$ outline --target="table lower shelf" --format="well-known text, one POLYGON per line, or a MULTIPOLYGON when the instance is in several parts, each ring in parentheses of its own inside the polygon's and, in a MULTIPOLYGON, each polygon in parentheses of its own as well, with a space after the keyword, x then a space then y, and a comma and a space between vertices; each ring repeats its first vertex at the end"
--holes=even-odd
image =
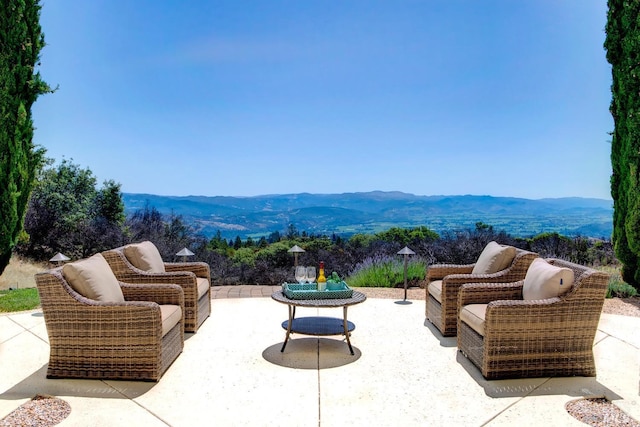
MULTIPOLYGON (((345 331, 344 326, 343 319, 328 317, 312 316, 314 317, 305 317, 293 319, 291 327, 291 333, 298 333, 306 335, 322 336, 337 335, 344 335, 345 331)), ((355 324, 347 320, 347 330, 350 334, 355 328, 355 324)), ((282 327, 287 331, 289 321, 285 320, 282 324, 282 327)))

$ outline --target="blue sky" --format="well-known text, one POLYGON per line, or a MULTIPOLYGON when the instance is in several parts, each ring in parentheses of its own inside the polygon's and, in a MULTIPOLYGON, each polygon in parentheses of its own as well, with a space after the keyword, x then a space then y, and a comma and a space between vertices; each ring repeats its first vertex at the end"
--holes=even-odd
POLYGON ((606 0, 287 0, 253 1, 45 0, 40 18, 47 45, 42 52, 40 72, 50 85, 60 87, 55 94, 41 96, 34 107, 35 139, 56 160, 66 158, 91 169, 100 182, 111 179, 122 184, 123 192, 169 195, 248 196, 265 194, 400 191, 421 195, 468 194, 536 198, 572 196, 610 198, 610 134, 614 126, 609 112, 611 75, 604 51, 606 0))

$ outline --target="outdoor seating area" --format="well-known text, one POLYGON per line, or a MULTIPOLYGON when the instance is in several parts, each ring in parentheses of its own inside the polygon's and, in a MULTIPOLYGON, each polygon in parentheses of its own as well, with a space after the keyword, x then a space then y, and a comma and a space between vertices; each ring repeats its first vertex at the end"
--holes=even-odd
MULTIPOLYGON (((410 304, 397 304, 402 297, 399 289, 397 299, 367 298, 366 302, 350 308, 349 317, 357 326, 351 338, 356 355, 350 355, 344 340, 293 335, 285 352, 280 352, 284 337, 280 323, 287 318, 286 307, 267 297, 214 299, 211 316, 195 334, 187 334, 183 351, 158 382, 96 380, 46 379, 49 345, 44 318, 40 310, 0 316, 0 351, 5 368, 0 378, 0 419, 37 394, 55 395, 69 403, 72 412, 61 425, 124 425, 164 426, 223 425, 261 425, 270 424, 307 426, 384 425, 508 426, 516 424, 582 426, 565 411, 565 403, 587 396, 605 396, 630 415, 640 420, 640 402, 638 384, 640 338, 637 333, 640 318, 602 314, 593 345, 597 377, 577 377, 486 380, 475 366, 457 350, 456 338, 442 337, 432 324, 425 321, 423 301, 415 300, 410 304)), ((325 310, 299 308, 301 316, 322 314, 325 310)))
POLYGON ((90 416, 94 425, 111 425, 125 421, 138 425, 261 424, 274 420, 287 425, 342 425, 347 418, 354 425, 509 425, 524 418, 541 425, 570 425, 577 422, 565 410, 566 403, 584 397, 606 397, 632 416, 640 416, 640 391, 636 373, 640 370, 638 356, 640 318, 601 314, 609 275, 564 260, 539 258, 537 254, 490 242, 473 266, 431 266, 428 278, 433 279, 425 291, 426 318, 420 301, 367 298, 359 291, 354 301, 344 299, 312 304, 302 300, 289 304, 278 287, 260 287, 248 298, 211 299, 210 287, 203 293, 203 283, 210 284, 209 267, 203 263, 165 263, 151 241, 107 251, 35 275, 42 309, 0 316, 0 350, 6 364, 18 367, 0 379, 0 418, 37 394, 56 396, 70 403, 69 425, 83 425, 90 416), (293 327, 296 305, 308 321, 319 318, 320 310, 336 310, 344 315, 335 319, 348 335, 334 331, 328 334, 293 327), (188 312, 193 333, 185 334, 188 312), (456 294, 455 310, 448 307, 456 294), (436 398, 439 404, 424 406, 436 398), (282 327, 288 328, 283 343, 282 327), (352 306, 347 322, 347 304, 352 306), (341 338, 324 338, 339 333, 341 338), (449 327, 453 317, 457 328, 449 327))
POLYGON ((47 370, 47 378, 84 378, 158 381, 169 367, 183 351, 185 332, 195 333, 210 315, 211 293, 209 265, 202 262, 180 263, 165 263, 153 243, 146 241, 108 251, 40 273, 35 276, 50 345, 50 355, 47 370))
POLYGON ((184 294, 179 286, 171 284, 130 284, 118 282, 104 259, 99 253, 90 258, 37 274, 36 281, 48 334, 50 347, 47 378, 80 378, 146 380, 157 381, 180 354, 184 345, 184 294))

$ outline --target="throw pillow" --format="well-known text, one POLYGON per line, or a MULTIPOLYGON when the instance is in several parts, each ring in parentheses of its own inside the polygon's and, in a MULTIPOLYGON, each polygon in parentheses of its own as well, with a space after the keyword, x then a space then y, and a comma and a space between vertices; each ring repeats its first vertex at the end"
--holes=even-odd
POLYGON ((494 241, 490 241, 486 246, 476 262, 472 271, 472 274, 492 274, 505 269, 510 265, 515 257, 516 253, 515 247, 509 246, 504 246, 499 244, 494 241))
POLYGON ((77 292, 87 298, 103 302, 125 302, 124 297, 118 281, 107 262, 101 254, 97 253, 91 257, 83 260, 67 264, 62 269, 63 275, 71 287, 77 292))
POLYGON ((140 243, 127 245, 124 249, 124 254, 131 264, 142 270, 153 273, 161 273, 165 272, 164 263, 160 254, 156 246, 151 241, 145 241, 140 243))
POLYGON ((574 281, 574 274, 572 269, 554 266, 550 264, 542 258, 536 258, 529 267, 524 280, 523 291, 523 300, 535 300, 546 299, 560 296, 569 291, 574 281))

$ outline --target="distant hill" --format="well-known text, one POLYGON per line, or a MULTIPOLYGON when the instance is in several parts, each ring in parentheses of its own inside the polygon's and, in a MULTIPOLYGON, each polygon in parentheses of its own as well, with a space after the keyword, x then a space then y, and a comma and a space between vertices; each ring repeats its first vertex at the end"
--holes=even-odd
POLYGON ((330 235, 334 233, 345 236, 357 233, 374 233, 393 227, 407 227, 426 226, 439 233, 461 229, 474 229, 476 222, 483 222, 515 236, 526 237, 545 232, 556 232, 570 236, 604 237, 609 238, 612 232, 612 200, 581 198, 531 199, 469 195, 455 196, 419 196, 407 193, 374 191, 373 192, 330 194, 311 194, 307 193, 246 197, 166 196, 124 193, 123 199, 127 213, 153 206, 161 213, 181 215, 185 221, 210 238, 219 230, 224 238, 247 237, 258 238, 275 231, 284 232, 291 223, 300 231, 330 235))

